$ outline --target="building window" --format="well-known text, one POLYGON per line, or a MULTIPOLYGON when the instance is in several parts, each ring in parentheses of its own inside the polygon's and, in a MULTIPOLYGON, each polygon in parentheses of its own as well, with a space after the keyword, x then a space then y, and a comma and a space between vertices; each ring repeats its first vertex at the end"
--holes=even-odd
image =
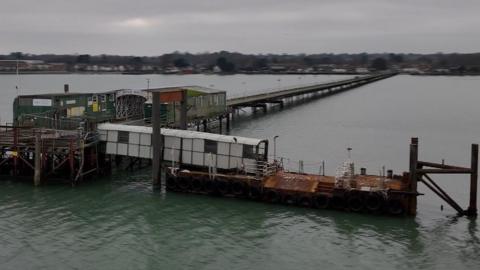
POLYGON ((109 101, 113 102, 114 100, 114 96, 115 95, 111 94, 109 96, 109 101))
POLYGON ((217 142, 215 141, 209 140, 205 140, 204 148, 204 152, 207 153, 217 154, 217 142))
POLYGON ((127 131, 118 131, 118 143, 128 143, 129 141, 129 132, 127 131))
POLYGON ((106 102, 106 95, 100 95, 100 98, 101 102, 104 102, 102 103, 106 102))
POLYGON ((252 145, 243 145, 243 158, 254 159, 256 158, 255 151, 255 147, 252 145))
POLYGON ((97 102, 98 98, 97 95, 93 95, 92 100, 94 101, 92 102, 97 102))

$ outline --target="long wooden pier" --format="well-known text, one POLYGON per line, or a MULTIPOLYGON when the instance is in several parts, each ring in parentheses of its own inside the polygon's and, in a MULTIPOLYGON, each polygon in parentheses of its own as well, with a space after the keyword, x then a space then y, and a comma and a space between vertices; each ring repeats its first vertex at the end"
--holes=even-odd
POLYGON ((231 109, 245 107, 262 107, 266 108, 266 104, 275 103, 283 105, 283 99, 291 97, 320 92, 321 93, 330 95, 338 93, 364 85, 396 75, 396 73, 389 73, 385 74, 377 74, 360 77, 356 77, 351 79, 319 84, 315 84, 297 87, 293 87, 281 90, 272 91, 270 92, 252 95, 228 99, 227 102, 227 106, 231 109))

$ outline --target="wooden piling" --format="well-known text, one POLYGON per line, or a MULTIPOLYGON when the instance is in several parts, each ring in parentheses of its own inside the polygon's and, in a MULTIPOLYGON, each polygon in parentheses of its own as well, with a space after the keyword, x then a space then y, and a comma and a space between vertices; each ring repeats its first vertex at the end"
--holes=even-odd
POLYGON ((187 99, 187 92, 186 90, 182 90, 182 99, 180 103, 180 129, 185 130, 187 129, 187 113, 188 107, 187 109, 188 104, 187 99))
MULTIPOLYGON (((417 174, 418 158, 418 138, 411 138, 410 151, 409 173, 410 187, 410 192, 417 193, 417 184, 418 178, 417 174)), ((417 197, 415 196, 410 196, 409 205, 409 214, 415 215, 414 214, 416 213, 417 203, 417 197)))
POLYGON ((152 101, 152 140, 153 150, 152 179, 154 188, 161 188, 161 165, 163 157, 162 155, 163 151, 162 152, 163 146, 163 139, 161 133, 161 120, 160 97, 160 92, 153 92, 152 101))
POLYGON ((221 115, 218 116, 219 124, 219 134, 222 134, 223 128, 222 126, 223 122, 223 116, 221 115))
POLYGON ((207 132, 207 121, 205 118, 202 122, 203 128, 203 132, 207 132))
POLYGON ((478 144, 472 144, 471 149, 471 164, 470 185, 470 195, 469 206, 467 210, 467 215, 472 216, 476 216, 477 214, 477 200, 478 178, 478 144))
POLYGON ((34 185, 36 186, 40 185, 41 179, 41 135, 42 134, 39 133, 35 134, 35 148, 34 167, 34 185))
POLYGON ((226 116, 226 132, 228 133, 230 130, 230 113, 227 113, 226 116))

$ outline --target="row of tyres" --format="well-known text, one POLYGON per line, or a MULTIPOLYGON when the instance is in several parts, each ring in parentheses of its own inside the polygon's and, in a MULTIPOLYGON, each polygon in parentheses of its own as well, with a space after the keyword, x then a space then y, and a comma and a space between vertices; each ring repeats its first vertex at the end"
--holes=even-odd
POLYGON ((354 190, 347 191, 343 190, 338 190, 331 193, 315 193, 295 192, 262 187, 261 181, 240 179, 234 180, 222 177, 210 178, 207 174, 195 175, 181 174, 177 175, 167 172, 166 185, 168 191, 191 193, 228 197, 243 198, 266 202, 321 209, 330 209, 348 211, 352 212, 380 214, 401 215, 405 214, 405 206, 401 197, 392 197, 383 192, 370 192, 354 190))

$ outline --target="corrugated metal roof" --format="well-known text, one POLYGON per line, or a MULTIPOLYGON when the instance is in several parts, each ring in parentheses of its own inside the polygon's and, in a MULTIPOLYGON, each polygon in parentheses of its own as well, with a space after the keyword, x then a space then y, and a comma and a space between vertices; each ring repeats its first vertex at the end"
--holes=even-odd
MULTIPOLYGON (((162 135, 167 136, 171 136, 184 138, 188 138, 205 139, 222 142, 232 143, 236 143, 250 145, 257 145, 264 140, 260 139, 243 137, 224 135, 194 131, 184 130, 170 129, 162 128, 161 131, 162 135)), ((106 130, 123 131, 143 133, 152 133, 152 127, 142 126, 137 126, 118 124, 106 123, 97 125, 97 130, 106 130)))

